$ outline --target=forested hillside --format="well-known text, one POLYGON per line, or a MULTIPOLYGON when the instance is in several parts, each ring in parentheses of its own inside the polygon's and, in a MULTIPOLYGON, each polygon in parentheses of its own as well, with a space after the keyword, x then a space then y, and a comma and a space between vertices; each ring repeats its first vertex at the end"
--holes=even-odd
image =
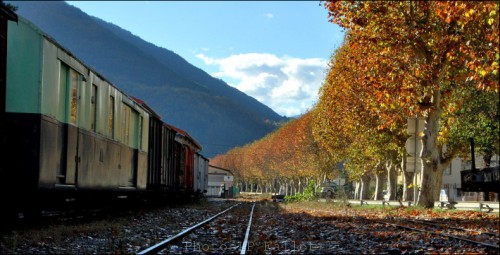
POLYGON ((126 93, 142 99, 160 114, 164 121, 187 131, 204 146, 203 154, 209 157, 222 153, 233 147, 244 144, 260 138, 275 129, 276 125, 286 119, 259 102, 225 83, 221 79, 214 78, 198 68, 193 66, 172 51, 154 45, 117 26, 88 15, 78 9, 63 2, 10 2, 18 8, 17 13, 32 22, 77 56, 77 57, 100 73, 126 93))

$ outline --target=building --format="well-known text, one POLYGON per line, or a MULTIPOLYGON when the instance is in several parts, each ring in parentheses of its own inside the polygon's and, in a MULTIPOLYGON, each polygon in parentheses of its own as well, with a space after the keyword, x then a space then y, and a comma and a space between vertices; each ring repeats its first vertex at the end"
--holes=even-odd
MULTIPOLYGON (((468 192, 463 190, 462 188, 461 171, 468 170, 472 169, 472 165, 471 160, 467 161, 457 157, 458 158, 453 159, 449 167, 444 171, 443 176, 443 180, 442 187, 446 192, 450 201, 483 201, 484 199, 482 192, 468 192)), ((485 168, 484 162, 479 154, 475 161, 475 169, 481 170, 485 168)), ((496 155, 491 158, 491 166, 495 167, 499 165, 500 156, 496 155)), ((490 193, 490 201, 499 201, 498 193, 490 193)))
POLYGON ((233 174, 230 170, 211 165, 209 165, 208 172, 208 188, 206 196, 211 197, 219 197, 223 194, 229 193, 230 189, 232 192, 233 182, 233 174))
MULTIPOLYGON (((443 171, 443 177, 441 189, 444 189, 450 201, 483 201, 484 197, 483 192, 468 192, 462 191, 461 171, 473 169, 472 160, 466 160, 456 157, 452 161, 449 167, 443 171)), ((415 173, 413 183, 414 185, 418 185, 421 181, 421 168, 422 166, 417 155, 421 149, 421 144, 418 138, 420 133, 423 132, 425 119, 421 117, 417 118, 408 118, 408 133, 410 136, 406 143, 406 150, 408 154, 406 165, 407 171, 415 173)), ((475 157, 474 168, 480 170, 485 168, 484 162, 480 154, 475 157)), ((494 155, 491 159, 490 167, 498 167, 500 163, 500 159, 499 155, 494 155)), ((489 199, 492 201, 499 201, 498 193, 490 193, 489 199)), ((402 179, 399 177, 398 183, 402 183, 402 179)), ((498 181, 498 176, 496 176, 493 181, 498 181)), ((495 173, 499 173, 497 169, 495 173)))

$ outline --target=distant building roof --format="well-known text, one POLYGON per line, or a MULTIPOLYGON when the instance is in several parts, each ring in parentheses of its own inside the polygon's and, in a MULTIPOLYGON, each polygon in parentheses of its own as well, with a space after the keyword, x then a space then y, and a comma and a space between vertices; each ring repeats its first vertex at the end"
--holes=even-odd
POLYGON ((229 174, 234 176, 234 175, 231 170, 216 166, 212 165, 209 165, 209 173, 211 169, 211 168, 217 170, 225 171, 229 173, 229 174))

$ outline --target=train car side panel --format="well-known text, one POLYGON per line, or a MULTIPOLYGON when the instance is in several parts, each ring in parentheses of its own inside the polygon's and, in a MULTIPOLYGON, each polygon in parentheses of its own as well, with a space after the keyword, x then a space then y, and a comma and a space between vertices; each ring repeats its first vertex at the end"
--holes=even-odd
POLYGON ((193 187, 194 181, 193 177, 194 173, 194 150, 187 146, 184 146, 184 159, 185 163, 184 168, 184 188, 185 192, 189 193, 193 193, 194 192, 193 187))
POLYGON ((28 194, 32 194, 38 187, 40 160, 40 132, 41 128, 40 101, 41 63, 42 37, 20 17, 18 23, 8 21, 7 42, 5 94, 5 99, 1 99, 5 104, 5 112, 2 112, 2 119, 0 123, 0 146, 4 149, 0 163, 0 174, 2 194, 12 199, 14 204, 28 198, 28 194))
POLYGON ((175 154, 174 150, 175 142, 175 138, 176 132, 168 126, 163 125, 163 147, 162 164, 163 168, 162 169, 162 176, 164 176, 164 180, 163 184, 166 186, 167 190, 175 190, 176 179, 177 177, 175 170, 175 160, 174 156, 175 154))
POLYGON ((51 189, 57 184, 66 184, 67 140, 67 127, 63 122, 65 121, 67 109, 65 104, 67 96, 66 79, 60 81, 60 74, 61 62, 56 58, 59 50, 57 46, 44 38, 43 41, 43 65, 41 85, 41 106, 42 120, 41 124, 40 165, 40 175, 39 184, 40 188, 51 189))
POLYGON ((145 190, 147 187, 147 183, 148 163, 148 153, 144 151, 140 150, 137 150, 138 156, 137 163, 137 167, 138 169, 135 177, 136 179, 136 187, 141 190, 145 190))
POLYGON ((56 45, 45 39, 43 41, 43 53, 42 92, 41 109, 41 113, 63 122, 66 118, 66 109, 65 105, 67 94, 66 86, 61 86, 60 75, 61 63, 57 58, 58 49, 56 45))
POLYGON ((199 161, 200 159, 199 168, 199 179, 198 188, 202 193, 206 193, 208 189, 208 170, 209 160, 203 156, 201 155, 199 155, 199 161))
POLYGON ((42 116, 41 118, 40 151, 40 169, 46 169, 40 171, 39 183, 39 187, 48 189, 53 188, 59 175, 64 175, 65 169, 64 161, 65 163, 65 156, 63 153, 64 148, 63 139, 64 136, 63 131, 63 124, 50 117, 42 116))
POLYGON ((3 198, 5 198, 13 204, 22 203, 21 199, 25 199, 28 194, 33 194, 38 187, 40 160, 40 130, 41 120, 39 114, 19 113, 7 113, 3 116, 3 120, 0 124, 0 144, 4 150, 0 164, 0 177, 2 193, 3 198))
POLYGON ((193 188, 194 192, 199 192, 200 180, 200 162, 201 164, 200 157, 202 156, 197 153, 195 153, 194 156, 194 162, 193 181, 193 188))
POLYGON ((154 189, 158 188, 161 184, 161 170, 162 140, 161 141, 162 133, 162 123, 159 118, 155 117, 151 117, 149 127, 149 133, 148 166, 147 181, 148 189, 154 189))
POLYGON ((175 191, 178 192, 182 192, 184 187, 183 183, 184 181, 184 164, 185 166, 184 157, 185 155, 183 149, 183 145, 176 141, 175 140, 173 153, 174 157, 174 165, 173 172, 172 171, 173 178, 172 179, 174 183, 171 188, 175 191))
POLYGON ((202 195, 202 194, 207 192, 207 187, 208 163, 208 159, 206 158, 202 155, 198 153, 195 153, 194 168, 194 183, 193 187, 194 191, 197 195, 202 195))
POLYGON ((20 17, 18 24, 9 21, 8 36, 7 62, 6 97, 6 112, 35 113, 40 113, 40 91, 42 55, 42 37, 33 26, 20 17))

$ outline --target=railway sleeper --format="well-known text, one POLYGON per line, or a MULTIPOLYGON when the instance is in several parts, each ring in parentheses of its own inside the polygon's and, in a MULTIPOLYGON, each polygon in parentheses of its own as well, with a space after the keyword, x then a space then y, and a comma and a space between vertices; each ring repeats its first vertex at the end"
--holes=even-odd
POLYGON ((442 208, 452 209, 456 209, 455 204, 456 206, 457 202, 451 201, 452 202, 441 201, 439 207, 442 208))
POLYGON ((487 213, 489 213, 493 211, 495 209, 491 208, 488 204, 479 203, 480 207, 480 209, 479 207, 480 211, 486 210, 487 213))

